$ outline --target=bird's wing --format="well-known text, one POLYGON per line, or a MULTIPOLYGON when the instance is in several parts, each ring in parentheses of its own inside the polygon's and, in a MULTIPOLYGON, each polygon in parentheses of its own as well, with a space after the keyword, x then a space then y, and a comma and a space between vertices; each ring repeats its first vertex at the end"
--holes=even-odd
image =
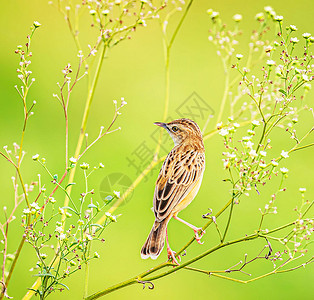
POLYGON ((154 196, 154 211, 156 220, 161 221, 168 217, 171 213, 176 205, 187 196, 201 177, 205 168, 205 156, 203 152, 199 152, 195 150, 179 151, 179 148, 175 147, 167 156, 160 171, 156 184, 154 196))

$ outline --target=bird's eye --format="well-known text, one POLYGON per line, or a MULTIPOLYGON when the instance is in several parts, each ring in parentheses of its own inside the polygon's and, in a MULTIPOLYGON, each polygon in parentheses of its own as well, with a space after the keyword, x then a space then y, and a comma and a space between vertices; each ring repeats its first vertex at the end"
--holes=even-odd
POLYGON ((173 132, 175 132, 179 130, 180 129, 176 126, 173 126, 172 129, 173 132))

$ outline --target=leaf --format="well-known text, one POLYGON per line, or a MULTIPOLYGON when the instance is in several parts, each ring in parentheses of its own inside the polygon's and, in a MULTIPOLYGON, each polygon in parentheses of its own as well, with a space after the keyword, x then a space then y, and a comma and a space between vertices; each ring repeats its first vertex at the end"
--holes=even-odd
POLYGON ((279 93, 280 91, 283 95, 287 96, 287 94, 285 90, 281 89, 279 89, 279 93))
POLYGON ((58 284, 64 287, 68 290, 70 289, 64 284, 59 282, 55 283, 58 284))
POLYGON ((46 273, 42 274, 36 274, 32 276, 43 277, 55 277, 53 274, 49 273, 46 273))
POLYGON ((94 203, 93 205, 92 203, 88 205, 88 208, 94 208, 98 209, 98 208, 94 203))
POLYGON ((98 227, 102 229, 103 228, 104 228, 102 225, 98 224, 90 224, 90 226, 98 227))
POLYGON ((71 211, 75 213, 77 215, 78 215, 80 214, 73 209, 73 208, 66 206, 64 207, 62 207, 62 209, 66 209, 71 211))
POLYGON ((70 186, 77 184, 75 183, 69 183, 65 188, 65 190, 70 186))

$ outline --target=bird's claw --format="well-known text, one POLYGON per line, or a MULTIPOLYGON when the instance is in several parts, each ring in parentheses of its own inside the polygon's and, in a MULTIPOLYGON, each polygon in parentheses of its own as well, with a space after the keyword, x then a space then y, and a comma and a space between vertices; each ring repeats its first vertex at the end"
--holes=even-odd
POLYGON ((168 258, 169 260, 172 259, 172 262, 176 264, 176 265, 180 265, 177 260, 178 257, 179 261, 181 261, 181 257, 179 255, 176 259, 175 252, 173 251, 169 248, 170 249, 167 249, 168 258))
POLYGON ((194 231, 195 234, 195 238, 198 244, 202 245, 204 242, 201 242, 201 239, 204 234, 205 234, 205 230, 204 230, 201 228, 196 228, 194 231), (198 232, 201 231, 201 233, 199 236, 198 232))

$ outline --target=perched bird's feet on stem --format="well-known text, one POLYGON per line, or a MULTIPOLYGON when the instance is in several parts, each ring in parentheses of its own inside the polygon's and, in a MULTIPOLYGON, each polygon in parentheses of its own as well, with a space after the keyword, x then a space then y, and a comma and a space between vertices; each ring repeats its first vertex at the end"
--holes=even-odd
POLYGON ((205 231, 201 228, 199 228, 183 220, 175 215, 172 217, 177 220, 191 228, 194 232, 196 241, 200 244, 202 244, 204 243, 200 241, 202 237, 205 233, 205 231), (199 235, 198 231, 201 231, 201 235, 199 235))
MULTIPOLYGON (((172 260, 172 262, 177 265, 181 265, 178 262, 176 257, 175 256, 175 252, 170 249, 170 247, 167 247, 167 253, 169 261, 171 258, 172 260)), ((180 262, 181 260, 181 259, 179 255, 178 258, 180 262)))
POLYGON ((202 244, 205 242, 201 242, 201 239, 205 233, 205 230, 201 229, 203 228, 198 228, 194 227, 196 228, 192 228, 194 232, 195 236, 195 238, 198 244, 202 244), (201 232, 200 236, 199 233, 197 232, 201 231, 201 232))

